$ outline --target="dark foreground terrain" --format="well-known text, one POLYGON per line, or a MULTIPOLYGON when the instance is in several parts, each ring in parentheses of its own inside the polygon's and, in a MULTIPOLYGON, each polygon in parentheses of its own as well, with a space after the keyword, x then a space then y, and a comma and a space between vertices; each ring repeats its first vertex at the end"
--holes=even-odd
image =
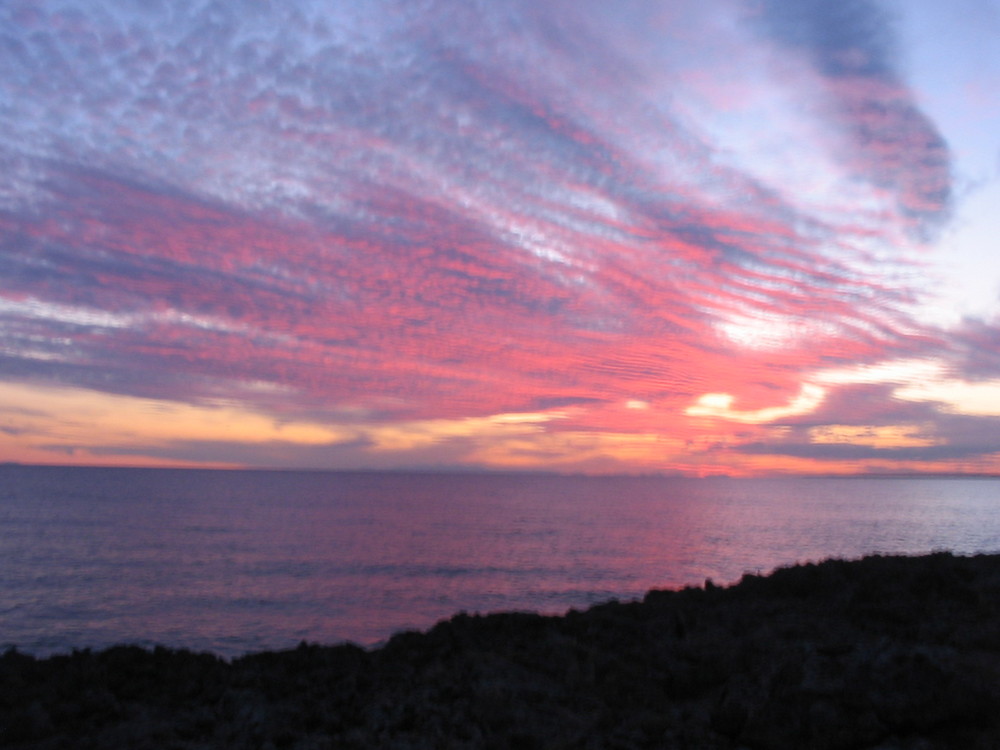
POLYGON ((380 649, 306 645, 286 652, 253 654, 228 663, 205 653, 125 647, 38 659, 10 650, 0 657, 0 746, 16 748, 761 748, 1000 748, 1000 555, 967 557, 938 554, 922 557, 874 557, 781 569, 766 577, 747 576, 734 587, 650 592, 642 602, 606 604, 562 617, 515 614, 454 617, 423 634, 401 633, 380 649))

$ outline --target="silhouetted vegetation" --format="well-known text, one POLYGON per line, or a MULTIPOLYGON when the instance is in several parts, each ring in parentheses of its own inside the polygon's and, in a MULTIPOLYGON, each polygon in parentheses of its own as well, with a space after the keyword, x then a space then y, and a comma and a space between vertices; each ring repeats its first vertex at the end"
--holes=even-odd
POLYGON ((212 655, 125 646, 38 659, 12 650, 0 657, 0 745, 15 748, 715 748, 997 748, 1000 739, 1000 556, 957 557, 941 553, 918 558, 870 556, 856 562, 830 561, 778 570, 769 576, 747 576, 736 586, 649 592, 642 602, 608 603, 558 618, 521 613, 453 617, 424 633, 400 633, 379 649, 304 644, 290 651, 253 654, 228 662, 212 655))

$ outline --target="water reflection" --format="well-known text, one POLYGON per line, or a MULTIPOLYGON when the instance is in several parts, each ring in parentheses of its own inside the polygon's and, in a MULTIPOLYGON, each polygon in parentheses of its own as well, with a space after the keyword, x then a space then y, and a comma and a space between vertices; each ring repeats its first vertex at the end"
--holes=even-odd
POLYGON ((157 642, 234 654, 256 649, 289 647, 301 640, 375 642, 404 627, 425 628, 454 612, 524 609, 556 613, 605 599, 638 597, 650 588, 737 580, 746 571, 767 571, 778 565, 833 556, 854 557, 873 551, 913 553, 945 548, 963 552, 1000 549, 1000 525, 994 512, 1000 482, 981 480, 763 480, 547 477, 543 476, 401 475, 3 468, 12 491, 2 498, 0 552, 10 562, 0 574, 0 610, 8 623, 4 642, 37 652, 121 642, 157 642))

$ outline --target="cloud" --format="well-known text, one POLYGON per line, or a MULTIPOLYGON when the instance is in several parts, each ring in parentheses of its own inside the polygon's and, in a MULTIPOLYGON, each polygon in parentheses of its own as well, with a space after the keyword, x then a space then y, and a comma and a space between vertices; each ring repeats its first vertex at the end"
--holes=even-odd
POLYGON ((998 389, 995 383, 973 384, 935 377, 885 383, 884 378, 895 378, 906 369, 885 367, 868 374, 875 381, 827 386, 827 396, 822 405, 810 413, 773 421, 771 427, 729 447, 733 452, 752 455, 786 456, 836 464, 848 462, 860 469, 866 461, 877 461, 884 472, 894 465, 903 470, 910 463, 918 463, 921 470, 931 470, 936 463, 942 469, 959 467, 968 471, 995 471, 1000 464, 1000 440, 997 436, 995 417, 998 412, 998 389))
MULTIPOLYGON (((52 401, 87 390, 97 399, 145 399, 203 425, 126 441, 108 424, 93 454, 295 465, 544 465, 699 469, 697 462, 760 439, 770 424, 823 417, 836 425, 862 425, 883 406, 848 403, 844 383, 820 382, 817 373, 920 356, 941 344, 941 333, 915 323, 912 248, 948 215, 948 149, 897 72, 893 27, 871 2, 762 3, 749 23, 744 2, 604 3, 369 2, 364 4, 209 2, 87 4, 13 1, 0 6, 0 163, 9 177, 0 194, 0 370, 6 382, 52 401), (251 441, 197 422, 214 410, 257 437, 251 441), (536 415, 526 422, 506 422, 504 415, 536 415)), ((65 433, 44 443, 87 451, 86 436, 65 433)), ((26 433, 39 447, 48 428, 38 420, 26 433)))
POLYGON ((951 358, 958 373, 971 381, 990 380, 1000 377, 1000 320, 989 321, 978 318, 967 318, 952 332, 952 342, 953 352, 951 358))
POLYGON ((806 0, 794 3, 766 0, 754 6, 761 9, 756 23, 774 42, 808 59, 820 80, 825 101, 819 104, 820 110, 841 128, 844 139, 840 145, 833 144, 839 158, 856 177, 890 193, 900 215, 912 221, 908 229, 921 239, 929 239, 949 215, 951 200, 951 159, 949 147, 930 119, 921 111, 912 93, 901 79, 896 66, 897 52, 891 15, 873 0, 806 0))
POLYGON ((860 462, 868 460, 884 461, 888 464, 915 461, 943 464, 947 461, 979 457, 1000 453, 1000 445, 985 446, 968 444, 920 446, 873 446, 867 442, 820 442, 797 444, 749 443, 736 448, 737 452, 749 454, 762 454, 814 459, 820 461, 853 462, 857 468, 862 468, 860 462))
POLYGON ((696 403, 685 410, 686 415, 697 417, 707 417, 752 424, 780 421, 803 414, 812 414, 824 400, 826 393, 824 389, 814 384, 805 384, 799 394, 786 405, 767 407, 751 411, 740 411, 732 408, 735 399, 731 394, 719 393, 712 393, 701 396, 696 403))
POLYGON ((935 421, 939 414, 936 404, 926 401, 901 400, 897 395, 900 385, 896 383, 861 383, 854 382, 833 387, 825 386, 826 398, 816 409, 800 416, 793 416, 778 420, 779 423, 807 428, 835 425, 839 427, 847 426, 859 428, 872 427, 889 427, 906 424, 922 424, 935 421))
POLYGON ((885 10, 871 0, 843 0, 837 3, 826 0, 805 0, 792 4, 783 3, 776 0, 765 0, 753 6, 760 9, 760 22, 774 38, 787 46, 804 51, 821 74, 830 78, 858 76, 887 77, 894 75, 894 37, 890 26, 891 20, 885 10))

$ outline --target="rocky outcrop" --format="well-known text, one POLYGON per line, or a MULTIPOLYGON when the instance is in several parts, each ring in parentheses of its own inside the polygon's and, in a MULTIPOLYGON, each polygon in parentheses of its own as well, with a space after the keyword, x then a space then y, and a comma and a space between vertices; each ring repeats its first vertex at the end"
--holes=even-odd
POLYGON ((649 592, 642 602, 608 603, 557 618, 521 613, 453 617, 424 633, 400 633, 380 649, 303 644, 295 650, 254 654, 227 662, 211 655, 125 646, 38 659, 10 650, 0 658, 0 746, 15 748, 374 748, 798 748, 824 750, 847 748, 1000 748, 1000 556, 955 557, 945 553, 913 558, 875 556, 852 562, 832 561, 781 569, 768 576, 745 576, 736 586, 649 592))

